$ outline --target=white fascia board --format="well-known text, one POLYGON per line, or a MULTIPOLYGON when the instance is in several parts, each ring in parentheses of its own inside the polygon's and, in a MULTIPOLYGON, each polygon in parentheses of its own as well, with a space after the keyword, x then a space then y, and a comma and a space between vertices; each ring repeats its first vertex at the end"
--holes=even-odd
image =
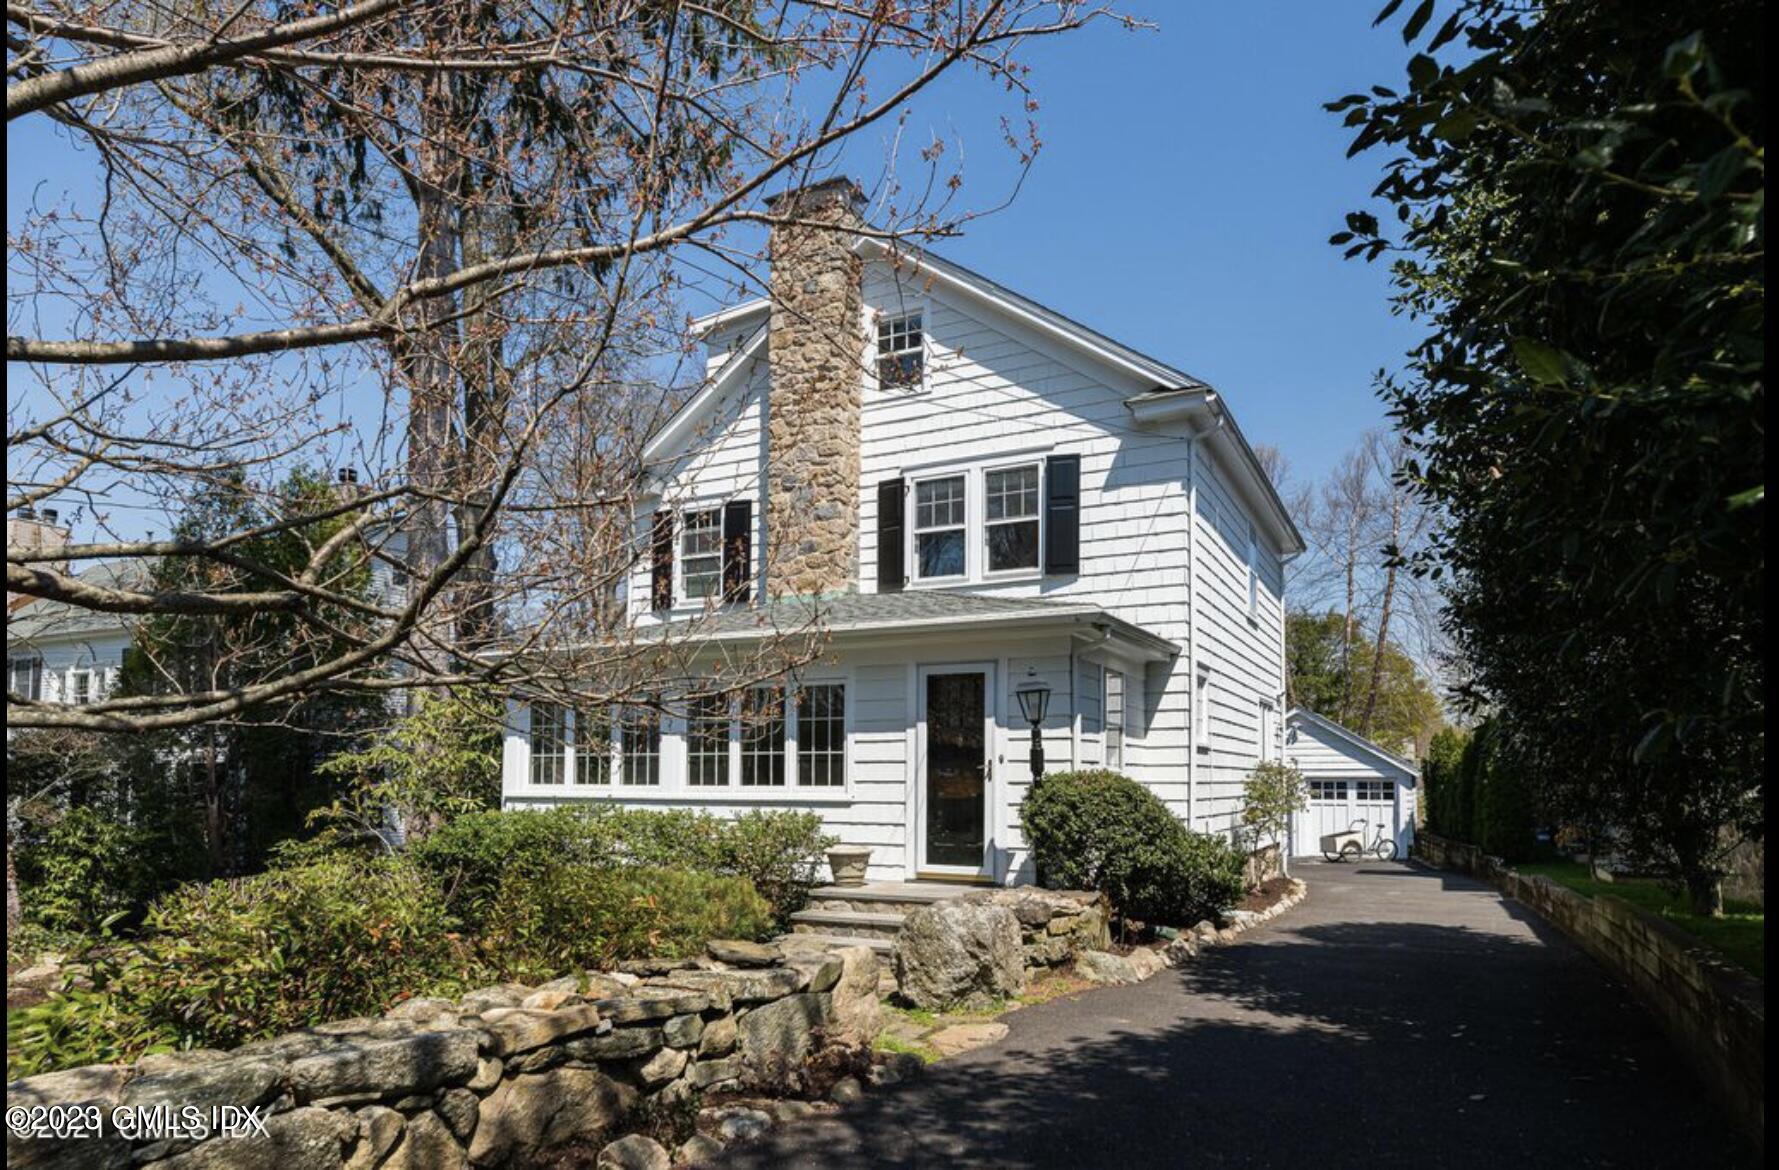
POLYGON ((1287 714, 1287 725, 1294 721, 1308 723, 1325 731, 1332 736, 1345 742, 1404 775, 1412 787, 1418 783, 1419 773, 1412 763, 1348 729, 1316 713, 1299 707, 1291 709, 1287 714))
POLYGON ((1139 380, 1169 386, 1199 383, 1187 374, 1134 353, 1053 312, 1022 298, 1017 299, 998 287, 990 287, 985 280, 939 257, 912 250, 900 250, 876 237, 861 237, 854 243, 854 251, 861 256, 907 266, 941 286, 988 304, 998 311, 1036 331, 1139 380))
POLYGON ((749 368, 764 347, 768 330, 761 328, 719 369, 715 377, 680 408, 644 446, 642 456, 645 465, 657 459, 662 452, 687 433, 713 403, 745 369, 749 368))
POLYGON ((739 303, 693 319, 688 327, 692 337, 701 337, 725 327, 746 321, 757 316, 765 316, 769 308, 769 300, 762 297, 739 303))

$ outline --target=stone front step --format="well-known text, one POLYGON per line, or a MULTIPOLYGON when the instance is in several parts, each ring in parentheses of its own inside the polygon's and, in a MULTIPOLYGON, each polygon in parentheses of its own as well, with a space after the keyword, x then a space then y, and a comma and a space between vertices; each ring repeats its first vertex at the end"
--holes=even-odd
POLYGON ((794 913, 791 917, 793 933, 812 933, 872 939, 893 940, 900 931, 903 921, 902 914, 829 909, 825 906, 817 906, 794 913))
POLYGON ((961 896, 983 887, 971 885, 920 881, 908 882, 877 882, 855 887, 823 886, 811 891, 807 909, 826 912, 850 912, 867 914, 904 916, 918 907, 942 900, 961 896))
POLYGON ((894 950, 893 940, 884 938, 867 938, 799 931, 789 935, 780 936, 780 941, 793 940, 798 944, 815 944, 830 949, 858 946, 867 946, 887 962, 894 950))

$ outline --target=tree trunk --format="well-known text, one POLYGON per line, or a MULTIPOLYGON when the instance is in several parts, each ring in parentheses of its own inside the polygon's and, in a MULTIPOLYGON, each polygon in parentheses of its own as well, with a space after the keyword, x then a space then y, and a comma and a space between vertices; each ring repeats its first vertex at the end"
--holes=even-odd
POLYGON ((1383 674, 1383 666, 1397 583, 1398 567, 1396 557, 1402 532, 1402 500, 1400 492, 1392 493, 1391 509, 1390 558, 1388 563, 1371 668, 1364 707, 1358 730, 1361 736, 1371 736, 1383 674))
POLYGON ((1685 880, 1690 908, 1693 913, 1702 917, 1721 918, 1724 913, 1722 886, 1721 878, 1715 874, 1689 874, 1685 880))
POLYGON ((6 919, 7 932, 11 936, 22 924, 22 909, 15 863, 17 828, 19 817, 18 808, 19 800, 9 797, 7 815, 6 864, 7 896, 6 919))

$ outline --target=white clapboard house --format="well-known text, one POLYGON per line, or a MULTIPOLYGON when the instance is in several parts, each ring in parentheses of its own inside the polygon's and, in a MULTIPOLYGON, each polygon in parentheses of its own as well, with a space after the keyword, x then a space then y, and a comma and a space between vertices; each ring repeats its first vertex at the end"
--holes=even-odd
POLYGON ((612 718, 513 701, 504 758, 504 804, 513 809, 589 799, 730 813, 763 806, 815 810, 843 843, 871 847, 870 878, 1020 882, 1033 876, 1017 813, 1030 779, 1030 734, 1018 692, 1046 691, 1041 741, 1048 770, 1112 767, 1145 783, 1194 829, 1231 832, 1249 770, 1283 751, 1284 566, 1304 545, 1220 391, 952 263, 859 234, 857 188, 835 180, 780 197, 771 246, 770 295, 698 321, 710 362, 705 386, 654 436, 645 453, 652 478, 635 518, 642 557, 626 592, 632 620, 641 628, 694 620, 711 654, 731 654, 814 611, 828 633, 821 660, 761 692, 711 698, 611 735, 612 718))

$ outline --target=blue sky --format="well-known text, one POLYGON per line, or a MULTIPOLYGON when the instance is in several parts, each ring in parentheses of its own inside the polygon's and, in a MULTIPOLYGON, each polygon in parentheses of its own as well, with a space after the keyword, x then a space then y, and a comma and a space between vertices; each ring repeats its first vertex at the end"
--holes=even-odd
MULTIPOLYGON (((966 236, 939 244, 942 253, 1146 353, 1205 379, 1225 393, 1250 441, 1281 447, 1298 479, 1319 479, 1366 429, 1387 422, 1371 385, 1378 368, 1397 368, 1415 335, 1412 325, 1389 314, 1385 268, 1347 260, 1325 242, 1347 211, 1367 203, 1382 156, 1344 157, 1349 135, 1320 104, 1349 92, 1403 77, 1408 54, 1395 27, 1370 27, 1381 0, 1290 2, 1120 4, 1121 10, 1159 24, 1158 31, 1131 33, 1107 24, 1045 43, 1031 52, 1043 149, 1012 206, 972 224, 966 236)), ((971 127, 965 192, 988 201, 1006 189, 1007 156, 971 127)), ((939 126, 930 102, 919 111, 939 126)))
MULTIPOLYGON (((1389 313, 1384 269, 1344 260, 1326 242, 1346 211, 1365 203, 1380 160, 1344 158, 1347 134, 1320 104, 1350 91, 1401 77, 1407 56, 1396 30, 1370 26, 1380 0, 1301 0, 1295 3, 1126 3, 1120 9, 1160 25, 1157 31, 1130 32, 1108 23, 1030 47, 1043 148, 1013 203, 939 247, 943 254, 1211 383, 1227 396, 1251 441, 1281 447, 1298 479, 1319 479, 1364 430, 1386 421, 1371 384, 1377 369, 1398 367, 1415 331, 1389 313)), ((979 77, 959 75, 923 95, 908 120, 907 139, 918 144, 928 132, 962 140, 966 205, 996 205, 1010 190, 1017 172, 995 126, 1008 104, 979 77)), ((41 118, 27 118, 8 128, 8 221, 13 223, 39 181, 51 200, 68 187, 90 189, 90 160, 76 157, 41 118)), ((835 164, 868 180, 880 170, 886 131, 873 130, 835 164)))

